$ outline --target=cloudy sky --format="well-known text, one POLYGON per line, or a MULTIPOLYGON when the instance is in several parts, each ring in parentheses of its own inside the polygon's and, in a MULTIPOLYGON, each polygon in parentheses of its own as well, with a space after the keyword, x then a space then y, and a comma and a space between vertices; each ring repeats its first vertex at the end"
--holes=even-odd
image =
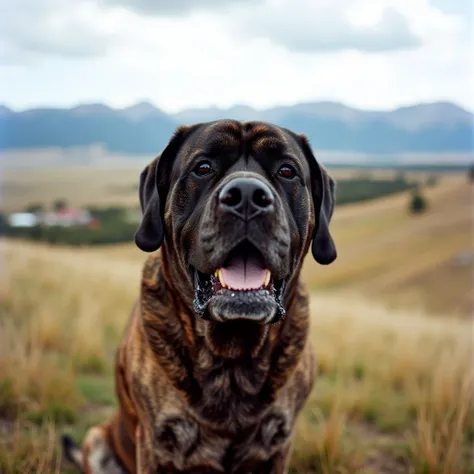
POLYGON ((0 103, 18 110, 35 106, 70 106, 80 103, 103 102, 115 107, 123 107, 146 99, 166 111, 177 111, 186 107, 248 105, 259 108, 305 101, 332 100, 363 108, 384 109, 422 101, 449 100, 474 110, 472 54, 474 50, 472 0, 0 0, 0 103))

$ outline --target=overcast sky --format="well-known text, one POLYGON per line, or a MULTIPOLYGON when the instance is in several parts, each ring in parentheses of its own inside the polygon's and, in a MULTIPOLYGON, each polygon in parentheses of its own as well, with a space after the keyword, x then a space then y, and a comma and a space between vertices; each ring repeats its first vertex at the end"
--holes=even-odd
POLYGON ((384 109, 417 102, 449 100, 474 110, 472 52, 474 48, 471 0, 0 0, 0 103, 18 110, 35 106, 70 106, 80 103, 103 102, 115 107, 123 107, 145 99, 170 113, 188 107, 214 106, 226 107, 236 104, 247 104, 258 108, 306 101, 333 100, 361 108, 384 109))

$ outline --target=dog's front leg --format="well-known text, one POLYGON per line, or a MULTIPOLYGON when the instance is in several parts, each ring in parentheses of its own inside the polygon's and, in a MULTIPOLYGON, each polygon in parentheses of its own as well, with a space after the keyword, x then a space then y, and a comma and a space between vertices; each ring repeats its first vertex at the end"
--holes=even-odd
POLYGON ((153 452, 153 444, 151 439, 147 432, 142 425, 138 425, 136 431, 136 444, 137 464, 136 474, 162 474, 157 462, 157 460, 153 452))
POLYGON ((136 429, 136 463, 137 467, 136 472, 138 474, 146 474, 152 472, 150 454, 147 449, 147 445, 145 433, 142 426, 139 424, 136 429))

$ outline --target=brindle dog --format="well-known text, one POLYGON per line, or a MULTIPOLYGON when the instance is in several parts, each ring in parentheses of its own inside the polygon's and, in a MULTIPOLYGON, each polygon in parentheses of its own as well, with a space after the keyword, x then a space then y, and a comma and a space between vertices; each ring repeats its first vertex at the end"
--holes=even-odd
POLYGON ((305 137, 268 123, 222 120, 178 129, 165 149, 142 173, 140 179, 140 202, 144 216, 135 238, 137 246, 145 252, 154 252, 144 266, 140 297, 133 311, 116 359, 116 385, 119 407, 112 419, 88 432, 81 451, 69 438, 63 438, 66 455, 86 473, 213 473, 240 474, 287 473, 289 464, 295 420, 312 388, 316 374, 315 362, 308 337, 309 314, 307 294, 300 280, 302 262, 310 247, 317 262, 327 265, 336 259, 336 249, 328 229, 334 206, 334 182, 316 160, 305 137))

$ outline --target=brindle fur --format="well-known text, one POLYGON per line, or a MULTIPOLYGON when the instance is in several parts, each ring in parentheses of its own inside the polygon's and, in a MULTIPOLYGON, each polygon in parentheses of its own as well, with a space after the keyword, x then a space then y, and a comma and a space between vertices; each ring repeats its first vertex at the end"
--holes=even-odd
MULTIPOLYGON (((292 449, 292 435, 296 418, 312 388, 316 375, 315 361, 308 336, 309 314, 307 293, 299 279, 303 258, 317 237, 326 245, 328 236, 317 236, 318 225, 325 219, 327 224, 332 216, 334 183, 314 159, 304 138, 269 124, 221 121, 179 129, 170 144, 173 162, 163 163, 163 155, 154 160, 142 174, 140 196, 145 221, 150 197, 158 189, 159 214, 164 221, 162 233, 156 228, 157 238, 165 239, 160 251, 150 255, 143 269, 140 297, 132 313, 122 342, 116 355, 116 389, 120 405, 116 413, 108 422, 91 429, 83 444, 81 460, 83 471, 90 474, 133 473, 270 474, 287 473, 292 449), (198 223, 189 216, 196 203, 193 196, 187 195, 181 177, 185 162, 204 147, 214 153, 244 155, 251 173, 263 174, 260 167, 251 168, 249 157, 260 154, 291 152, 300 162, 306 181, 304 189, 294 190, 299 201, 294 208, 285 203, 280 208, 286 219, 287 255, 282 258, 285 268, 277 269, 288 278, 284 298, 286 317, 270 327, 247 321, 223 323, 200 319, 193 311, 193 282, 185 263, 184 255, 199 251, 198 223), (319 169, 324 182, 320 183, 315 176, 319 169), (159 165, 161 170, 156 183, 154 177, 159 165), (179 212, 187 215, 181 222, 179 212), (329 196, 324 194, 324 185, 329 191, 329 196)), ((278 222, 273 222, 273 230, 268 239, 279 232, 278 222)), ((324 260, 318 247, 315 257, 324 260)), ((206 224, 213 227, 211 217, 206 224)), ((210 212, 208 206, 200 211, 210 212)))

